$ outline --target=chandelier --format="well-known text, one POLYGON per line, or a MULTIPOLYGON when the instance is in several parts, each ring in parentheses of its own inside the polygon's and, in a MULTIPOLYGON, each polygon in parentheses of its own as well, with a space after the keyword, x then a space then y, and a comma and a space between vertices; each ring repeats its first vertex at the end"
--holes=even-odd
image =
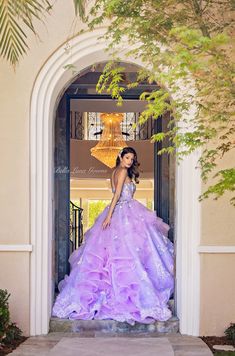
POLYGON ((103 124, 103 129, 100 140, 96 146, 90 149, 91 155, 104 164, 110 168, 115 167, 116 163, 116 159, 119 152, 123 147, 127 146, 126 142, 123 140, 120 125, 124 117, 124 113, 101 113, 100 118, 103 124))

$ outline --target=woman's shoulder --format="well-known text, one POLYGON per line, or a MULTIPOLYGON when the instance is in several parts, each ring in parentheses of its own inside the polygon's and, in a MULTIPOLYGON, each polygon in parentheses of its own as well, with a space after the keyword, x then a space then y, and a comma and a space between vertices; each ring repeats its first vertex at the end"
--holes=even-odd
POLYGON ((127 168, 123 167, 115 167, 113 171, 112 172, 112 177, 116 176, 117 178, 121 175, 123 176, 127 176, 128 173, 127 168))
POLYGON ((112 170, 111 178, 112 186, 115 186, 116 184, 119 180, 120 179, 122 180, 123 179, 125 180, 128 174, 127 169, 125 168, 119 167, 121 168, 114 168, 113 172, 112 170))

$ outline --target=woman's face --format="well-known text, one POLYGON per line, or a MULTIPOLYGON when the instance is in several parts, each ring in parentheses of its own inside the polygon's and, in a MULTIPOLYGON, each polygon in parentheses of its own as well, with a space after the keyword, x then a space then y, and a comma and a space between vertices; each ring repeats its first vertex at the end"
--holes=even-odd
POLYGON ((124 156, 120 158, 121 163, 122 167, 129 168, 132 166, 134 159, 134 154, 132 153, 127 153, 125 154, 124 155, 124 156))

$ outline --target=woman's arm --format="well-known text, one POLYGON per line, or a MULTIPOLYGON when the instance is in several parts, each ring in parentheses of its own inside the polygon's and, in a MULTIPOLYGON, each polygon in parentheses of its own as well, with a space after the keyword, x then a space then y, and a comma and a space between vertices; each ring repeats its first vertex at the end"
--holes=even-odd
POLYGON ((122 168, 117 178, 117 185, 115 189, 115 193, 114 194, 110 205, 109 208, 107 216, 102 225, 103 228, 106 228, 107 225, 110 225, 110 220, 116 204, 120 197, 121 192, 123 187, 123 185, 127 176, 127 170, 126 168, 122 168))

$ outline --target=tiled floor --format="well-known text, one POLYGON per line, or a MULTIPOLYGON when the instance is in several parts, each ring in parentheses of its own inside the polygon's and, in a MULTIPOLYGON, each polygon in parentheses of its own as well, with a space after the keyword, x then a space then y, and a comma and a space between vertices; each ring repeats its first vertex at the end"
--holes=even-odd
POLYGON ((179 334, 173 334, 162 336, 152 334, 110 335, 107 336, 102 333, 90 334, 66 333, 51 333, 45 336, 32 337, 28 339, 9 355, 32 356, 36 355, 51 356, 137 356, 211 356, 212 354, 205 343, 199 337, 183 336, 179 334))

